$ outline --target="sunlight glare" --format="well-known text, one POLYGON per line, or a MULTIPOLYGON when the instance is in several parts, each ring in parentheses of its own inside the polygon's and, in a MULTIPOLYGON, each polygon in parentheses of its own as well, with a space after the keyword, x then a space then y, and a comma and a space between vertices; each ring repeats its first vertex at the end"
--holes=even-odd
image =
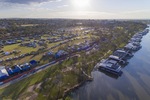
POLYGON ((77 8, 81 8, 79 9, 84 8, 85 8, 89 6, 90 4, 89 0, 73 0, 73 5, 77 8))

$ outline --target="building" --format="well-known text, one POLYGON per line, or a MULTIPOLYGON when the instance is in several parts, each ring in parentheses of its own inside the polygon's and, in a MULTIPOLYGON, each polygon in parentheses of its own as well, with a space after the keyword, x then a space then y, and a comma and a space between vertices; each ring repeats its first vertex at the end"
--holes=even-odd
POLYGON ((3 80, 9 77, 9 75, 4 66, 0 66, 0 80, 3 80))
POLYGON ((38 64, 39 63, 35 60, 32 60, 28 63, 32 66, 34 66, 38 64))
POLYGON ((59 51, 55 53, 55 58, 59 58, 59 57, 69 54, 67 52, 63 50, 59 50, 59 51))

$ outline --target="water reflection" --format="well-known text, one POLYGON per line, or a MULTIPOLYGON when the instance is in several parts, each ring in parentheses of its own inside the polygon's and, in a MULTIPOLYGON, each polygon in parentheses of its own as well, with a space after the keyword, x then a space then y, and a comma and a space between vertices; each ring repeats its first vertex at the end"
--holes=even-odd
POLYGON ((117 79, 120 77, 121 77, 121 76, 123 72, 121 72, 121 75, 117 76, 119 75, 115 75, 103 70, 97 70, 112 78, 117 79))
POLYGON ((112 77, 112 75, 97 71, 92 72, 92 77, 93 75, 94 79, 92 82, 89 82, 84 85, 77 90, 72 93, 72 95, 71 95, 74 100, 149 100, 150 98, 150 56, 150 45, 149 47, 150 39, 150 33, 149 33, 145 36, 144 36, 141 43, 142 47, 139 51, 135 53, 133 57, 129 60, 129 64, 125 67, 123 69, 123 73, 121 77, 112 77))

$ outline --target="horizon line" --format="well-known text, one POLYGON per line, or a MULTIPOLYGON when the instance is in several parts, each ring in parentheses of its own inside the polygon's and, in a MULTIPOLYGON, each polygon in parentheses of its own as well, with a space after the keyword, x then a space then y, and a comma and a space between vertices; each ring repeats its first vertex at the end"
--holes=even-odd
POLYGON ((39 18, 35 18, 37 17, 33 18, 32 17, 26 18, 18 17, 14 17, 10 18, 12 17, 8 18, 7 17, 5 18, 0 18, 0 20, 3 19, 64 19, 77 20, 150 20, 150 18, 134 18, 136 19, 132 18, 111 18, 113 19, 109 18, 105 18, 107 19, 101 18, 97 19, 99 18, 95 19, 97 18, 84 18, 86 19, 80 18, 56 18, 58 17, 54 18, 41 18, 43 17, 39 18))

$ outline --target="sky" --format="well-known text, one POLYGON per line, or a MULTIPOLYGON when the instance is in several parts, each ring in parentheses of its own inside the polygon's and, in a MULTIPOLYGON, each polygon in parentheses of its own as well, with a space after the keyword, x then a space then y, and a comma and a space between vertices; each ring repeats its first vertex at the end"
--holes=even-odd
POLYGON ((150 0, 0 0, 0 18, 64 18, 83 19, 150 19, 150 0))

